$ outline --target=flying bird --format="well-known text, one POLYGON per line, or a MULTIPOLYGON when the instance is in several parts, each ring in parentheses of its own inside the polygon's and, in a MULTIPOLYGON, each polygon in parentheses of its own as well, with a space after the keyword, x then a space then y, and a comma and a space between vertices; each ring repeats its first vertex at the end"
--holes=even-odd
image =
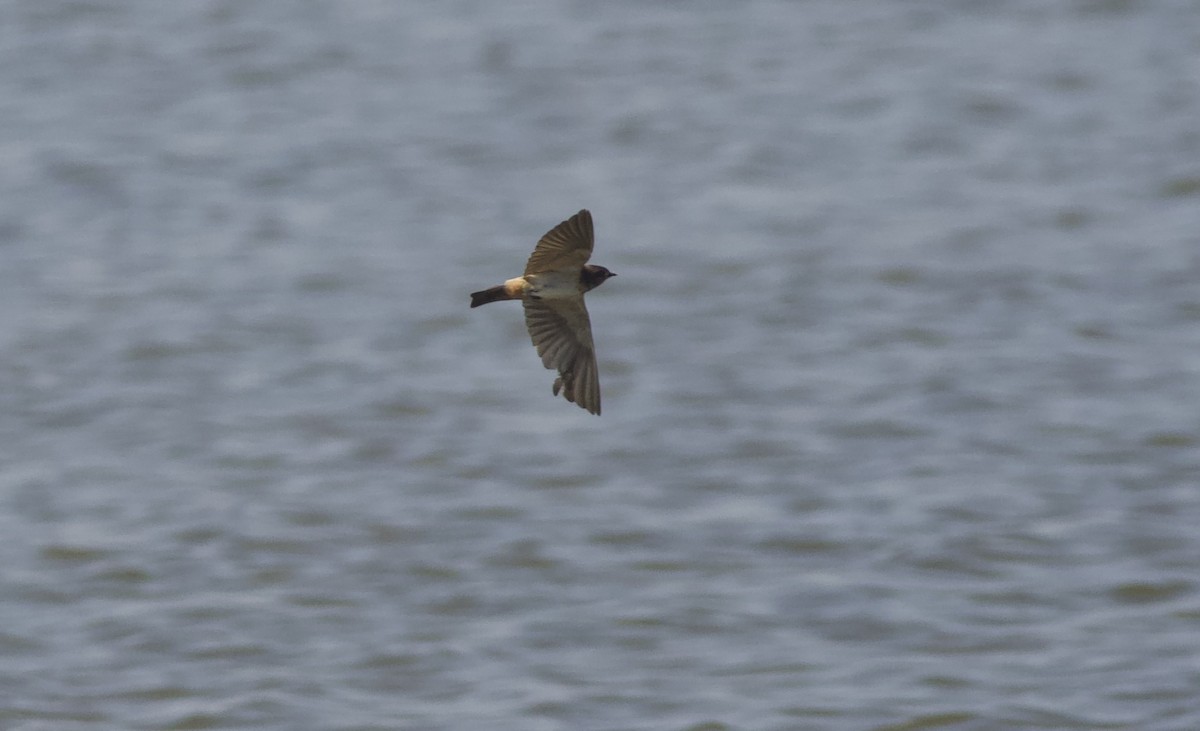
POLYGON ((598 416, 601 411, 598 371, 590 322, 583 295, 616 274, 601 266, 587 264, 594 245, 593 223, 590 212, 585 209, 557 225, 541 238, 527 262, 523 275, 506 281, 501 285, 471 294, 471 308, 497 301, 519 299, 523 303, 527 330, 546 369, 557 369, 559 375, 553 386, 553 395, 561 393, 569 401, 598 416))

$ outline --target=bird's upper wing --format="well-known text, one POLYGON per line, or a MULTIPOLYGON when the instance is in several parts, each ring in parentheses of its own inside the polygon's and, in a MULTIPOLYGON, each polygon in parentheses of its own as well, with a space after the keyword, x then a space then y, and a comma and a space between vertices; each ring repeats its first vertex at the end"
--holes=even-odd
POLYGON ((577 297, 536 300, 528 297, 523 301, 527 327, 534 345, 546 368, 559 370, 559 376, 553 390, 556 396, 561 389, 565 398, 592 413, 599 415, 601 407, 598 372, 589 318, 582 296, 577 297))
POLYGON ((590 212, 584 209, 552 229, 541 238, 527 262, 524 275, 567 269, 580 269, 591 257, 594 241, 593 223, 590 212))

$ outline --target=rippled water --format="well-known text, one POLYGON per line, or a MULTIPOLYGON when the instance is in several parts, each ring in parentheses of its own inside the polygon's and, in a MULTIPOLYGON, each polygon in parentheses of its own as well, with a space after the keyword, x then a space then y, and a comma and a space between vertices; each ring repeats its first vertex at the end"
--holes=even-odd
POLYGON ((0 536, 0 729, 83 729, 1190 729, 1200 727, 1200 12, 1195 2, 813 3, 171 3, 11 1, 0 5, 0 536), (602 419, 555 399, 514 304, 467 310, 468 293, 516 274, 544 230, 585 205, 597 217, 597 261, 622 275, 589 296, 605 396, 602 419))

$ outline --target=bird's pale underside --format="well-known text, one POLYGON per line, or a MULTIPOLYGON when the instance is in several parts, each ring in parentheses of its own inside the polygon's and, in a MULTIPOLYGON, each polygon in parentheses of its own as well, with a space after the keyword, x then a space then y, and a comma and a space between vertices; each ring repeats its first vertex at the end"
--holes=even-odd
POLYGON ((594 414, 600 414, 601 404, 598 371, 590 322, 583 295, 615 274, 602 267, 587 264, 594 245, 593 223, 589 211, 582 210, 544 235, 527 261, 524 274, 496 287, 472 294, 472 307, 504 299, 520 299, 523 303, 527 328, 533 343, 546 368, 559 371, 552 391, 594 414))

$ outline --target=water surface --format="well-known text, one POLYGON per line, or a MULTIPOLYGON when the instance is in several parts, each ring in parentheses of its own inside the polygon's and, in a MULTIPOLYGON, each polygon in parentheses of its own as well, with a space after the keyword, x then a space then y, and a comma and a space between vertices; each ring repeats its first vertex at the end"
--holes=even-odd
POLYGON ((0 39, 0 536, 0 728, 35 730, 260 728, 281 729, 1182 729, 1200 727, 1200 286, 1200 9, 1192 2, 814 3, 171 3, 6 3, 0 39), (468 293, 516 274, 540 233, 584 206, 597 218, 596 261, 621 275, 589 296, 605 398, 599 420, 553 396, 515 305, 467 310, 468 293))

